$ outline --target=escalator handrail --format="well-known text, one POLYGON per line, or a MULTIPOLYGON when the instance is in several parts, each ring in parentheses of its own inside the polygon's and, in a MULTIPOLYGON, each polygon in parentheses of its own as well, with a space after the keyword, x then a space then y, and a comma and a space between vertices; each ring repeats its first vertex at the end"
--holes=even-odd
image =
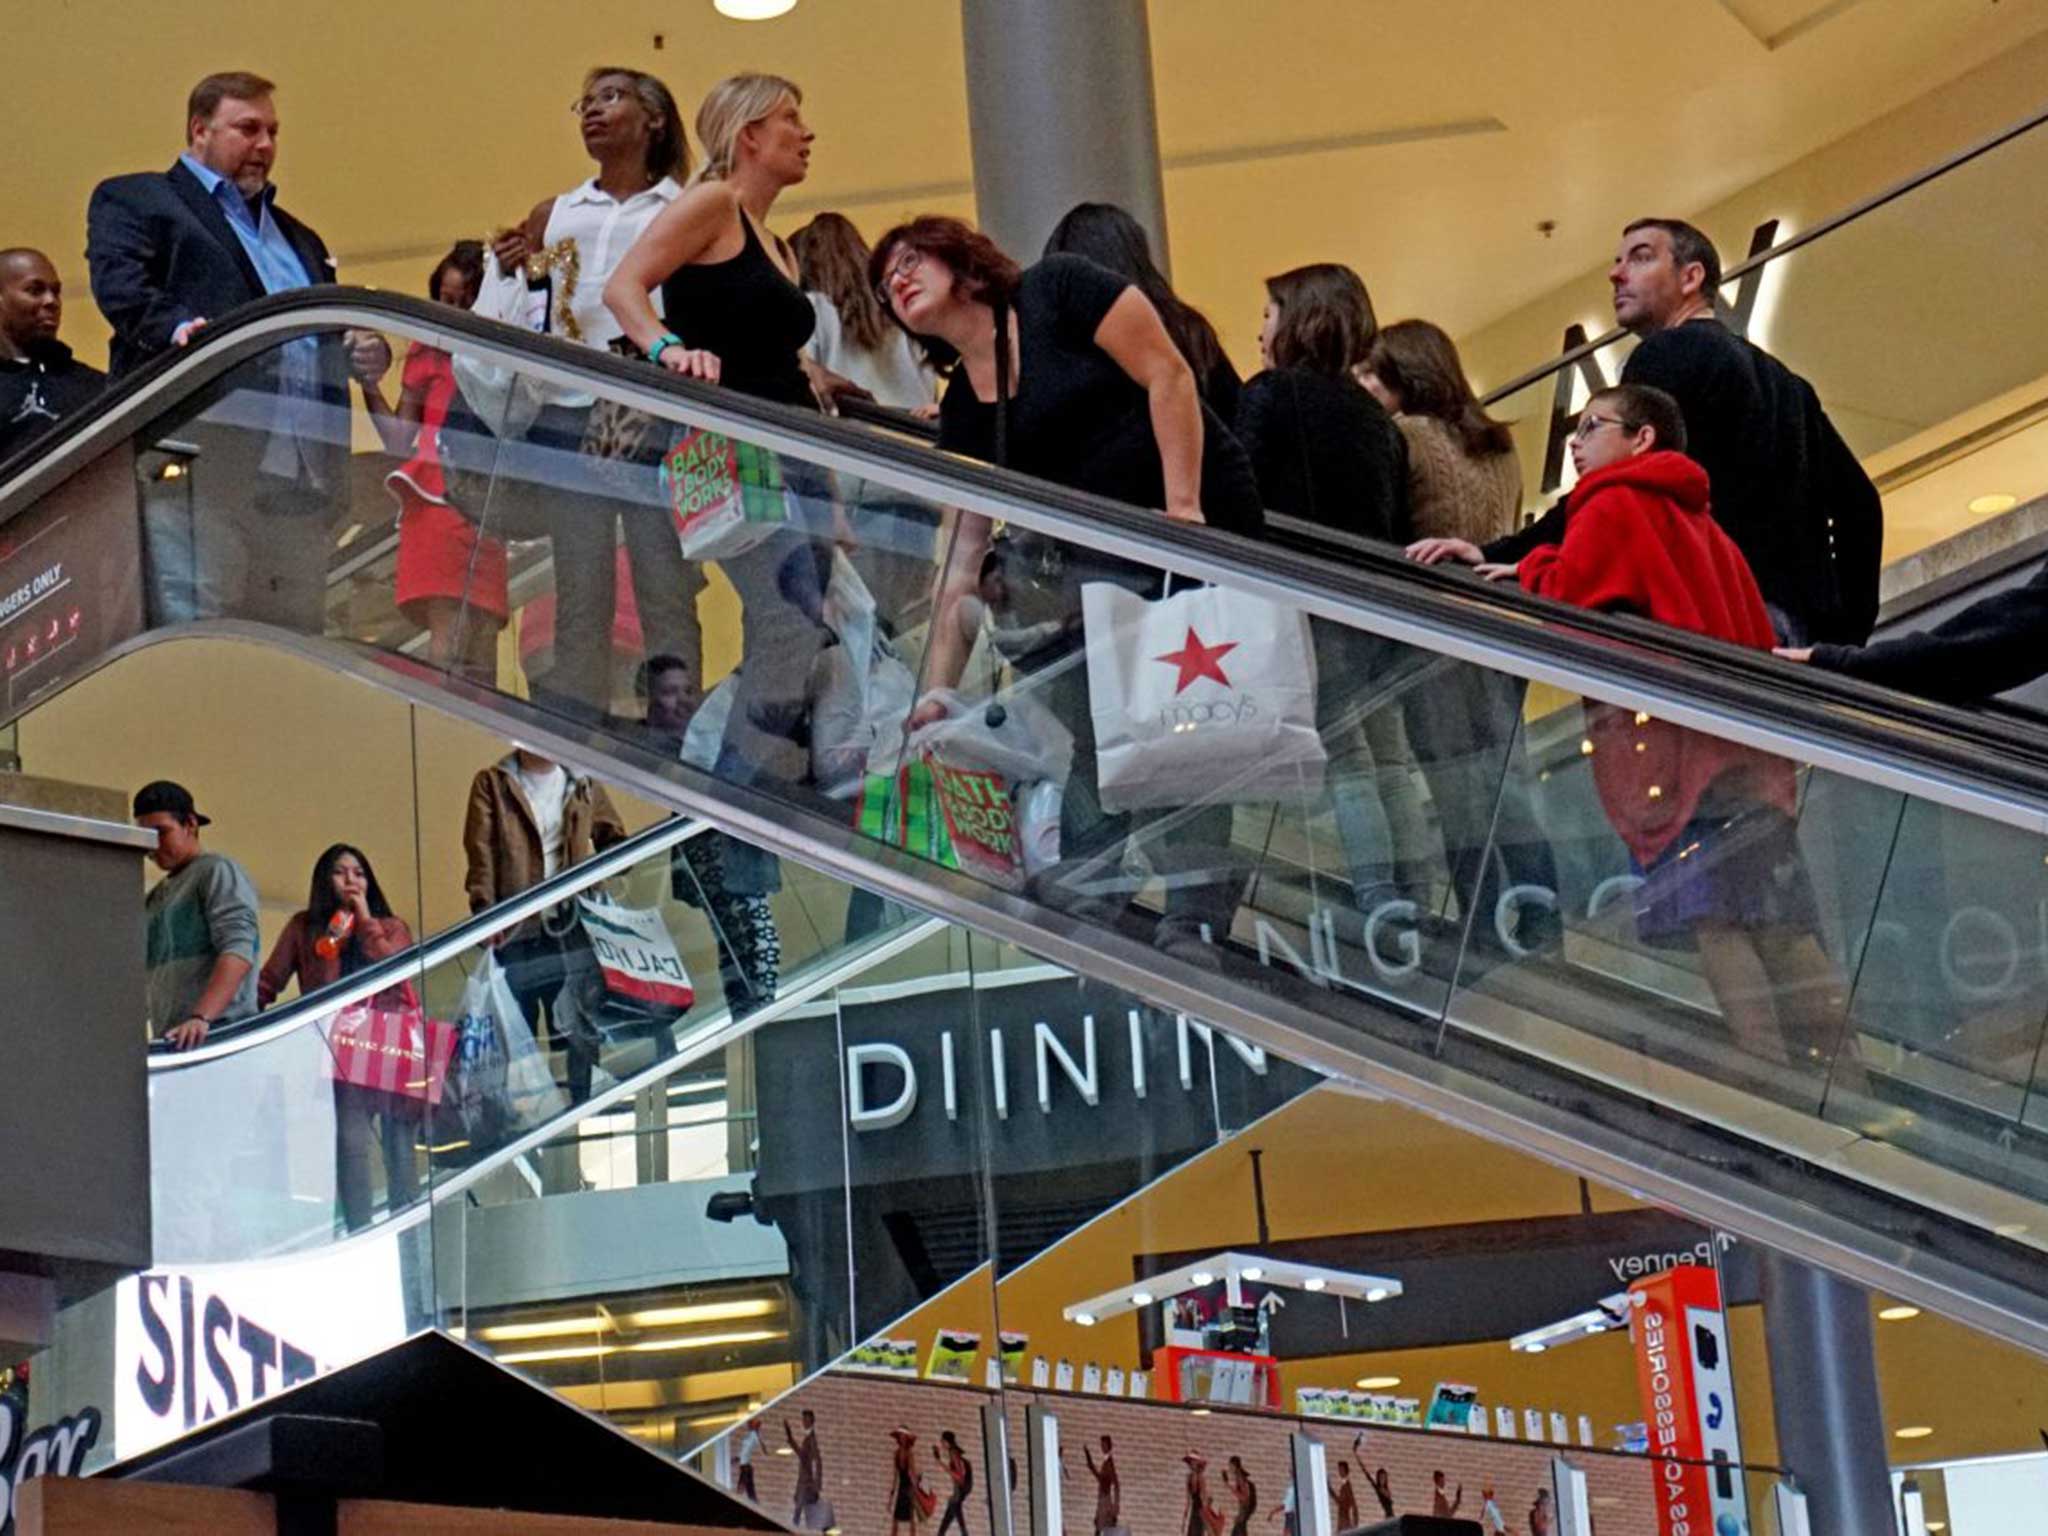
POLYGON ((538 336, 406 295, 325 286, 269 296, 212 325, 178 356, 157 359, 37 456, 12 461, 0 478, 0 526, 99 452, 247 356, 306 330, 373 325, 502 361, 537 379, 605 393, 944 505, 959 505, 1090 549, 1222 584, 1448 656, 1633 709, 2037 832, 2048 822, 2048 730, 2019 721, 1927 701, 1633 618, 1566 607, 1452 571, 1414 566, 1397 549, 1361 543, 1338 564, 1265 540, 1167 523, 1156 513, 933 450, 910 438, 758 400, 547 336, 538 336))
POLYGON ((255 1049, 407 980, 415 980, 430 970, 479 947, 489 939, 653 857, 710 830, 703 821, 671 816, 509 899, 461 921, 432 938, 362 968, 336 982, 235 1024, 213 1030, 203 1045, 178 1052, 159 1042, 152 1045, 147 1066, 152 1073, 179 1072, 255 1049))

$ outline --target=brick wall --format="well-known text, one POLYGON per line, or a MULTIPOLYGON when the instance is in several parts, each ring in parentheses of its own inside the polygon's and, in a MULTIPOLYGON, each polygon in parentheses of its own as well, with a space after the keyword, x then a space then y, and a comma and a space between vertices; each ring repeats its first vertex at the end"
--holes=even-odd
MULTIPOLYGON (((1028 1531, 1028 1470, 1024 1462, 1026 1405, 1045 1400, 1058 1415, 1065 1462, 1062 1481, 1066 1532, 1091 1532, 1096 1487, 1082 1460, 1082 1447, 1098 1448, 1101 1434, 1111 1435, 1122 1485, 1122 1524, 1135 1536, 1182 1536, 1186 1452, 1207 1456, 1211 1499, 1229 1523, 1236 1509, 1220 1478, 1229 1455, 1240 1455, 1259 1493, 1250 1536, 1278 1536, 1280 1503, 1289 1477, 1288 1436, 1299 1424, 1324 1442, 1333 1480, 1340 1460, 1350 1462, 1362 1520, 1378 1519, 1380 1508, 1363 1479, 1385 1465, 1400 1513, 1428 1514, 1433 1470, 1443 1469, 1449 1488, 1465 1487, 1461 1516, 1477 1518, 1482 1489, 1490 1480, 1511 1532, 1523 1533, 1536 1490, 1550 1482, 1551 1447, 1419 1430, 1367 1428, 1354 1455, 1355 1426, 1220 1408, 1204 1415, 1175 1405, 1013 1389, 1007 1396, 1012 1450, 1019 1461, 1017 1511, 1021 1531, 1028 1531)), ((951 1482, 930 1453, 942 1430, 952 1429, 976 1468, 976 1491, 968 1506, 970 1536, 987 1536, 979 1411, 988 1394, 982 1390, 829 1371, 778 1401, 764 1419, 764 1441, 772 1448, 783 1444, 781 1423, 809 1407, 816 1415, 828 1497, 843 1536, 888 1536, 894 1426, 905 1425, 919 1436, 915 1453, 927 1487, 944 1500, 951 1482)), ((1599 1536, 1657 1536, 1651 1468, 1644 1459, 1573 1448, 1568 1457, 1587 1473, 1599 1536)), ((763 1509, 780 1519, 790 1518, 795 1458, 771 1453, 756 1468, 763 1509)))

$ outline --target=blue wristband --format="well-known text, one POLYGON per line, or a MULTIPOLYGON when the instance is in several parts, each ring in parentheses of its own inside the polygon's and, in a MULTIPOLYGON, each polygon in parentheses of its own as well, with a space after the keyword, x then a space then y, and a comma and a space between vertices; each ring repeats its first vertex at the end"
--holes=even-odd
POLYGON ((657 340, 647 354, 649 362, 657 363, 668 348, 683 345, 681 338, 671 333, 666 333, 657 340))

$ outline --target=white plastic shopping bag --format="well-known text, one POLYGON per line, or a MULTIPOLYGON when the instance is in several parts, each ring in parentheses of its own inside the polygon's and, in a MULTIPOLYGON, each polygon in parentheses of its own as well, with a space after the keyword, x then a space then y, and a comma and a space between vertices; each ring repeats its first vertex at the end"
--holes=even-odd
POLYGON ((530 1128, 567 1107, 567 1097, 555 1080, 495 952, 487 952, 481 965, 468 978, 461 999, 452 1095, 463 1124, 482 1145, 507 1133, 530 1128))
POLYGON ((1039 783, 1062 785, 1070 772, 1073 748, 1071 733, 1029 695, 1016 693, 997 700, 968 700, 943 689, 931 695, 946 706, 947 715, 912 734, 907 745, 908 758, 928 765, 934 795, 960 868, 994 884, 1018 889, 1032 870, 1026 856, 1020 813, 1029 786, 1039 783))
POLYGON ((1098 755, 1098 787, 1102 806, 1111 812, 1181 805, 1272 800, 1320 791, 1327 755, 1316 724, 1316 670, 1307 616, 1225 588, 1201 587, 1151 601, 1112 583, 1087 583, 1083 588, 1086 656, 1098 755))

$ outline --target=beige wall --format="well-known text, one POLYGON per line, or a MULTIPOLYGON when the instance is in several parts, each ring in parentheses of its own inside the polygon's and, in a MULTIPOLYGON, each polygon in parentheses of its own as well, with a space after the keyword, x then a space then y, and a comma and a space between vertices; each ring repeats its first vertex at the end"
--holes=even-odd
MULTIPOLYGON (((43 702, 19 723, 24 771, 132 791, 159 776, 183 782, 212 821, 204 845, 242 861, 259 890, 265 951, 290 915, 304 906, 313 861, 333 841, 356 843, 369 856, 392 907, 422 937, 467 917, 461 830, 471 777, 509 749, 500 739, 318 666, 254 644, 190 639, 145 648, 43 702)), ((620 812, 636 830, 666 813, 619 794, 620 812)))

